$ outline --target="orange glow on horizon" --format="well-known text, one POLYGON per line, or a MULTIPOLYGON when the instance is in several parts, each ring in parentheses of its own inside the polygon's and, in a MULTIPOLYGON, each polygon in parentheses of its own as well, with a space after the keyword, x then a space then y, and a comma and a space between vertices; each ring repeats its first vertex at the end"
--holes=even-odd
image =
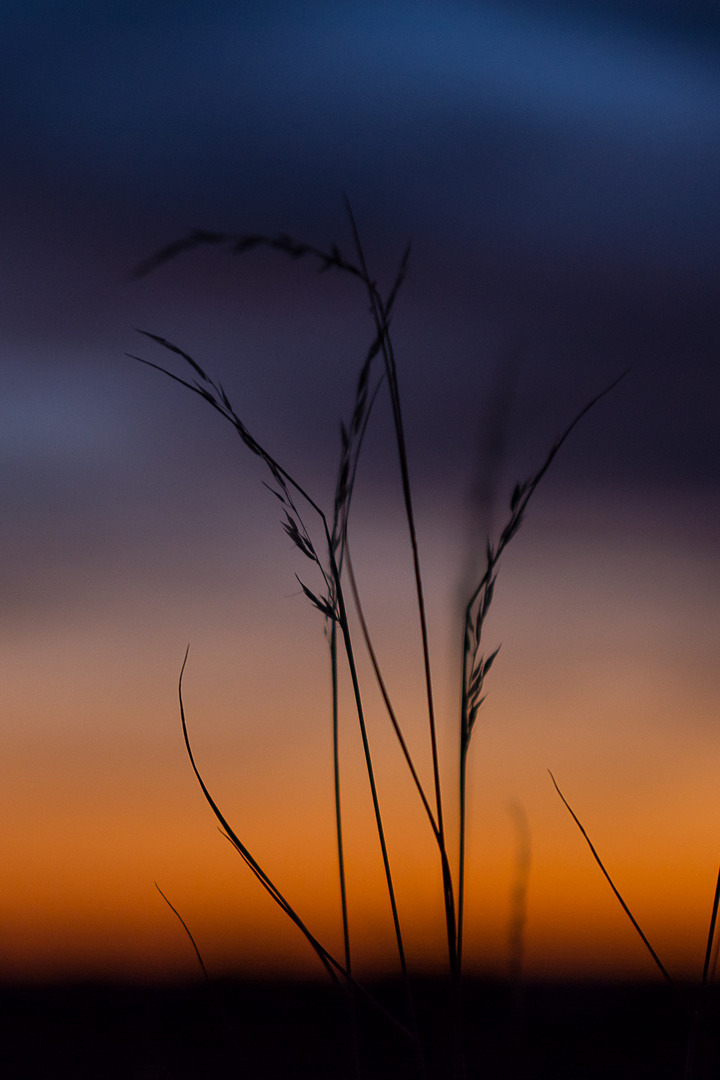
MULTIPOLYGON (((156 880, 191 928, 210 970, 266 977, 283 974, 324 977, 316 956, 219 834, 185 757, 177 717, 177 671, 189 625, 202 627, 186 673, 186 703, 198 765, 232 825, 317 936, 341 959, 342 945, 334 832, 327 661, 320 616, 276 590, 269 627, 239 626, 234 605, 187 605, 193 616, 174 629, 175 610, 151 597, 109 623, 106 603, 69 626, 8 638, 8 716, 0 798, 4 821, 0 934, 4 978, 38 979, 83 975, 113 978, 195 976, 198 966, 184 931, 153 887, 156 880)), ((549 766, 591 836, 634 913, 669 968, 680 977, 700 975, 720 846, 716 806, 718 668, 707 638, 714 618, 694 593, 710 575, 699 557, 672 597, 649 588, 632 602, 628 585, 664 555, 625 551, 626 566, 608 580, 601 547, 584 546, 582 575, 572 578, 571 548, 538 544, 503 572, 490 639, 505 642, 477 730, 470 769, 466 946, 467 970, 503 975, 508 972, 511 895, 518 871, 509 801, 521 802, 529 823, 531 850, 522 969, 530 976, 656 978, 656 971, 548 780, 549 766), (671 602, 684 639, 666 636, 656 608, 671 602), (696 630, 681 605, 695 605, 696 630)), ((414 970, 438 969, 446 962, 438 864, 430 832, 373 689, 367 692, 368 719, 407 949, 414 970)), ((343 791, 351 930, 358 973, 395 971, 392 928, 356 726, 343 688, 343 791)), ((422 698, 414 682, 403 682, 404 655, 386 670, 425 784, 429 778, 422 698)), ((409 638, 373 586, 371 597, 383 612, 380 643, 409 638)), ((441 717, 454 716, 452 679, 437 679, 441 717)), ((455 752, 452 726, 443 721, 440 752, 449 764, 455 752)), ((453 783, 445 780, 450 836, 454 845, 453 783)), ((447 582, 428 591, 431 608, 447 582)))

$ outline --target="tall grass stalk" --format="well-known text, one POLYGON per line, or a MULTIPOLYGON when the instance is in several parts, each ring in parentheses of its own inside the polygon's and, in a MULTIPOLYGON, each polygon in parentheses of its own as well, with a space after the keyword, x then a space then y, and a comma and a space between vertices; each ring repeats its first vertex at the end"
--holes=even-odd
POLYGON ((180 714, 186 749, 198 782, 225 835, 263 887, 305 937, 332 980, 346 992, 351 1012, 351 1031, 358 1031, 354 1002, 359 994, 387 1015, 386 1010, 355 980, 348 906, 341 790, 338 671, 341 650, 350 679, 394 931, 397 954, 406 994, 405 1017, 391 1020, 408 1040, 415 1055, 418 1076, 427 1074, 368 733, 344 584, 347 579, 360 631, 382 699, 437 847, 454 1022, 451 1074, 459 1080, 465 1075, 462 1032, 461 987, 465 908, 467 785, 468 752, 484 694, 485 680, 498 654, 498 647, 485 658, 481 650, 484 626, 492 601, 502 555, 522 524, 528 504, 563 444, 583 417, 619 380, 594 397, 576 416, 551 449, 540 468, 527 481, 516 484, 510 500, 510 514, 497 542, 487 541, 484 573, 466 602, 462 633, 462 674, 459 734, 459 847, 454 873, 448 848, 426 607, 405 435, 398 370, 390 327, 394 306, 407 272, 410 249, 406 248, 388 295, 383 296, 370 272, 352 208, 345 203, 356 255, 348 260, 335 245, 327 250, 288 237, 195 231, 157 253, 137 268, 138 277, 184 252, 205 245, 223 246, 238 255, 263 246, 293 258, 314 260, 322 271, 333 270, 359 281, 369 304, 374 333, 359 372, 350 423, 341 425, 341 448, 331 521, 305 487, 271 455, 251 433, 234 410, 222 385, 211 378, 194 358, 164 337, 142 330, 146 337, 181 361, 184 374, 142 357, 134 357, 195 393, 231 424, 248 450, 261 460, 272 476, 268 488, 282 505, 284 530, 300 553, 309 561, 320 585, 311 587, 298 577, 303 594, 324 618, 330 654, 335 821, 343 939, 343 961, 339 960, 318 940, 231 827, 210 792, 196 765, 189 737, 182 692, 187 653, 179 678, 180 714), (349 518, 362 447, 375 402, 383 390, 389 396, 404 512, 410 547, 426 705, 428 741, 432 772, 432 795, 425 790, 393 704, 367 622, 350 553, 349 518), (315 541, 308 520, 316 521, 323 545, 315 541))
POLYGON ((718 946, 717 923, 718 910, 720 906, 720 868, 717 876, 701 979, 695 1002, 688 1000, 687 994, 673 979, 624 899, 579 818, 563 794, 552 772, 549 773, 552 782, 559 797, 575 823, 587 844, 594 859, 657 968, 668 983, 676 991, 682 1007, 690 1018, 689 1031, 683 1076, 683 1080, 704 1080, 710 1074, 705 1071, 707 1066, 702 1053, 702 1045, 705 1034, 706 1016, 709 988, 713 975, 718 946))

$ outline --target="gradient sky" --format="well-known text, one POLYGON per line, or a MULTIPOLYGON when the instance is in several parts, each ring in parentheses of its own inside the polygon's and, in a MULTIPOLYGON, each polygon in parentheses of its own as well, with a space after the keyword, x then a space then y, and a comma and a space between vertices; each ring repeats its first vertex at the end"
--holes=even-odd
MULTIPOLYGON (((248 428, 326 504, 332 496, 340 418, 350 415, 357 369, 372 334, 364 298, 352 282, 261 251, 237 260, 219 249, 190 254, 137 281, 130 272, 139 261, 192 228, 289 234, 352 252, 342 196, 351 198, 374 272, 388 284, 409 238, 413 255, 394 326, 429 603, 448 805, 453 806, 459 599, 479 567, 487 531, 501 529, 512 484, 531 473, 580 406, 627 368, 625 381, 583 422, 555 464, 501 570, 487 648, 502 642, 472 752, 467 952, 471 968, 505 972, 522 814, 528 822, 531 853, 524 964, 531 973, 653 975, 652 967, 548 780, 551 767, 650 939, 674 973, 700 972, 720 848, 717 792, 720 755, 720 375, 718 361, 720 242, 720 22, 715 4, 645 0, 597 5, 582 1, 155 3, 9 0, 0 7, 0 267, 0 632, 2 641, 0 974, 34 979, 75 973, 115 975, 195 973, 193 951, 152 885, 155 879, 188 921, 212 971, 315 973, 317 963, 219 835, 182 750, 176 676, 188 641, 187 705, 199 765, 240 835, 320 936, 341 948, 333 838, 328 661, 321 616, 301 596, 294 574, 307 569, 283 532, 256 460, 201 401, 125 356, 166 359, 135 327, 170 337, 221 379, 248 428)), ((408 558, 386 409, 380 406, 368 439, 353 522, 357 569, 378 648, 411 744, 428 776, 415 616, 408 598, 408 558)), ((369 679, 370 725, 413 965, 441 962, 440 894, 431 846, 369 679)), ((361 970, 390 969, 391 926, 350 707, 342 726, 351 916, 361 970)))

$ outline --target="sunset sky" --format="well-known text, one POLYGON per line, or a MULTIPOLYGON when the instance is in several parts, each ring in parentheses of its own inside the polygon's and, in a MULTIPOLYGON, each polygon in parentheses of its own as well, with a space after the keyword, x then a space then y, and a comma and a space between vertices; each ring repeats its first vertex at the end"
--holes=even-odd
MULTIPOLYGON (((487 632, 487 652, 502 644, 475 734, 471 765, 466 958, 470 970, 505 974, 524 820, 531 852, 523 962, 527 975, 657 975, 547 776, 551 769, 644 930, 674 975, 700 974, 720 853, 720 63, 720 23, 714 3, 640 0, 594 4, 586 0, 140 3, 133 0, 10 0, 0 8, 0 274, 0 821, 0 977, 195 975, 196 957, 154 881, 184 916, 212 972, 323 975, 315 957, 220 835, 184 755, 176 683, 187 643, 186 706, 198 765, 232 825, 317 935, 339 954, 342 946, 334 841, 329 663, 322 617, 300 593, 309 565, 286 538, 260 462, 202 401, 125 354, 167 359, 136 327, 171 338, 221 381, 250 432, 330 510, 342 418, 349 419, 359 366, 373 335, 365 297, 355 281, 263 250, 236 259, 220 247, 188 254, 135 281, 132 267, 191 228, 289 235, 354 254, 343 198, 351 199, 373 272, 387 289, 409 239, 413 254, 393 325, 429 610, 447 812, 455 838, 461 603, 481 569, 486 535, 502 530, 514 481, 528 477, 581 406, 624 371, 629 374, 578 426, 540 488, 502 566, 487 632)), ((387 403, 381 396, 367 440, 350 531, 358 578, 383 668, 424 780, 430 775, 416 611, 387 403)), ((369 725, 412 968, 424 970, 444 963, 438 861, 363 655, 369 725)), ((393 971, 392 930, 356 722, 346 697, 341 718, 350 915, 358 971, 393 971)))

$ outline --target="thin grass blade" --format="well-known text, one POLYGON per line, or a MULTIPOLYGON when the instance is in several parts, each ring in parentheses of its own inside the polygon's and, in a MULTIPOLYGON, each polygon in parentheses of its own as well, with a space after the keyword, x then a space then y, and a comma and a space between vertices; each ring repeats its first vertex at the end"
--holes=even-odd
POLYGON ((619 902, 661 973, 671 986, 676 987, 673 979, 669 974, 617 888, 581 822, 563 795, 551 771, 548 771, 554 786, 561 800, 572 817, 588 845, 593 856, 619 902))

